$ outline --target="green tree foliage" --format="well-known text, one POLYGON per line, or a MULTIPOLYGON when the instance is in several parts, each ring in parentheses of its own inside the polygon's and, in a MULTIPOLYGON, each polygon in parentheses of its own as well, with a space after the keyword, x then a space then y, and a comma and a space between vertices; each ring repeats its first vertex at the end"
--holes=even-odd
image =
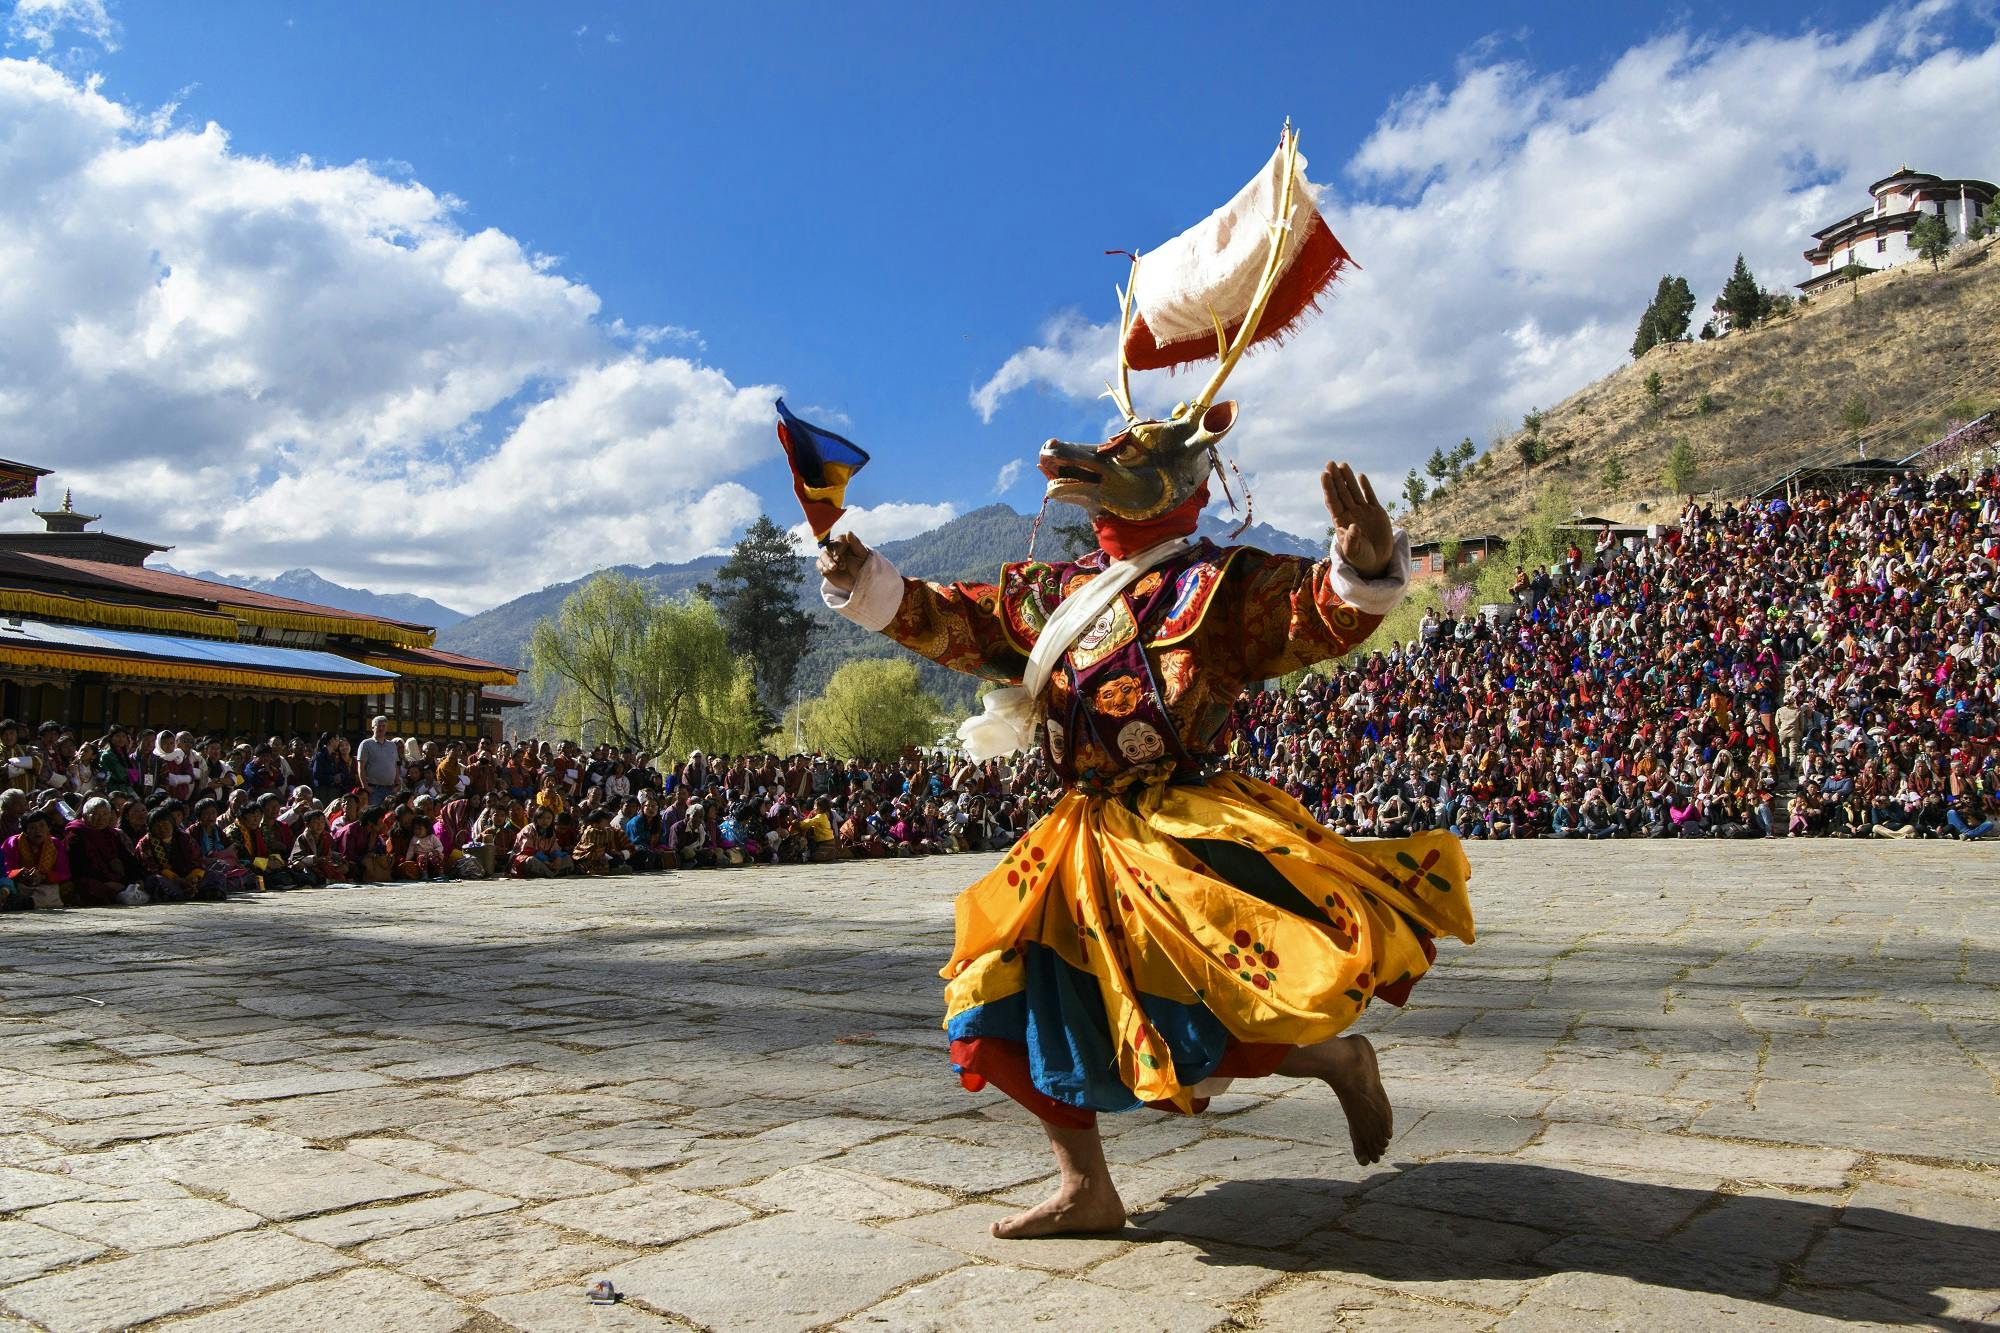
POLYGON ((1702 325, 1699 334, 1699 338, 1704 341, 1715 339, 1719 335, 1715 321, 1711 318, 1702 325))
POLYGON ((1875 421, 1872 409, 1865 397, 1857 393, 1848 398, 1839 409, 1839 420, 1849 431, 1851 439, 1859 451, 1865 452, 1862 442, 1862 433, 1875 421))
POLYGON ((1522 423, 1523 429, 1529 437, 1539 439, 1543 424, 1543 417, 1538 408, 1532 408, 1523 416, 1522 423))
POLYGON ((1685 340, 1690 317, 1695 306, 1695 298, 1685 278, 1666 274, 1660 280, 1653 298, 1640 318, 1632 346, 1632 355, 1636 359, 1659 343, 1685 340))
POLYGON ((1647 397, 1649 409, 1656 411, 1661 404, 1663 392, 1663 380, 1658 370, 1653 370, 1647 374, 1643 387, 1647 397))
POLYGON ((1455 482, 1478 455, 1478 450, 1471 437, 1467 435, 1451 450, 1452 477, 1455 482))
POLYGON ((1522 464, 1524 469, 1531 469, 1543 461, 1546 456, 1546 449, 1538 435, 1523 433, 1515 438, 1514 445, 1516 453, 1522 464))
POLYGON ((1967 228, 1967 239, 1976 241, 2000 231, 2000 200, 1987 205, 1967 228))
POLYGON ((767 705, 781 707, 789 694, 798 663, 808 647, 813 622, 798 604, 803 575, 797 549, 789 533, 763 514, 746 529, 727 562, 717 570, 713 584, 700 584, 697 591, 716 605, 727 627, 730 649, 753 662, 759 695, 767 705))
POLYGON ((1074 559, 1082 556, 1097 548, 1098 540, 1095 530, 1087 519, 1080 518, 1054 523, 1051 530, 1056 542, 1059 555, 1074 559))
POLYGON ((752 745, 760 731, 752 673, 747 662, 731 651, 728 630, 713 604, 699 598, 656 601, 638 579, 604 572, 569 594, 555 615, 537 622, 528 643, 531 682, 538 693, 553 685, 550 725, 591 743, 606 742, 652 754, 677 757, 692 749, 735 752, 752 745))
POLYGON ((1693 449, 1686 439, 1676 441, 1670 450, 1662 472, 1662 484, 1674 494, 1689 494, 1694 490, 1698 471, 1698 464, 1693 449))
MULTIPOLYGON (((938 700, 923 690, 915 663, 903 658, 875 658, 848 662, 835 671, 823 695, 801 704, 795 721, 807 749, 826 752, 842 758, 893 759, 912 748, 934 743, 947 719, 947 711, 938 700)), ((789 737, 793 729, 789 719, 783 733, 789 737)))
POLYGON ((1428 489, 1426 484, 1416 469, 1412 468, 1407 475, 1403 488, 1403 496, 1412 512, 1419 509, 1425 500, 1428 489))
POLYGON ((1733 332, 1751 328, 1768 313, 1768 296, 1758 285, 1741 254, 1738 254, 1732 274, 1712 308, 1726 320, 1729 330, 1733 332))
POLYGON ((1940 268, 1941 262, 1947 256, 1956 237, 1956 231, 1940 214, 1926 213, 1911 227, 1911 240, 1919 257, 1933 263, 1934 272, 1940 268))
POLYGON ((1599 480, 1604 487, 1615 494, 1620 491, 1627 478, 1627 474, 1624 465, 1616 455, 1608 455, 1600 468, 1599 480))
POLYGON ((1436 482, 1441 484, 1450 480, 1454 473, 1450 458, 1442 447, 1435 448, 1425 466, 1425 471, 1436 482))
POLYGON ((1696 299, 1685 277, 1674 276, 1662 279, 1660 288, 1655 297, 1657 334, 1659 342, 1672 342, 1685 341, 1691 317, 1696 305, 1696 299))
POLYGON ((1658 301, 1657 294, 1642 313, 1636 327, 1630 351, 1634 361, 1642 357, 1661 341, 1657 327, 1658 301))

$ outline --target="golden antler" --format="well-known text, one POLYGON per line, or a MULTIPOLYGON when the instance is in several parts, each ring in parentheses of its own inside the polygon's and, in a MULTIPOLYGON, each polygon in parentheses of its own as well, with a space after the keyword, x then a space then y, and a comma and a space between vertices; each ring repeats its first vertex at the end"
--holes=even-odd
POLYGON ((1139 258, 1135 252, 1125 288, 1117 291, 1120 305, 1120 322, 1118 336, 1119 382, 1115 387, 1106 382, 1107 396, 1112 399, 1128 423, 1137 423, 1140 419, 1134 410, 1129 383, 1129 367, 1124 348, 1134 318, 1133 304, 1139 258))
POLYGON ((1265 309, 1277 285, 1285 250, 1285 235, 1290 230, 1297 168, 1298 136, 1288 121, 1281 137, 1283 184, 1276 217, 1267 225, 1271 247, 1251 305, 1233 341, 1221 352, 1218 365, 1206 387, 1190 406, 1190 412, 1197 416, 1206 411, 1253 340, 1265 309))

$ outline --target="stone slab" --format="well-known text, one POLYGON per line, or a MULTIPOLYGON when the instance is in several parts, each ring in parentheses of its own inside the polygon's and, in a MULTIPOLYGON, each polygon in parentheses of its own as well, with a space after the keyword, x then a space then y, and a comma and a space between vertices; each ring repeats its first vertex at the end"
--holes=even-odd
POLYGON ((230 1202, 272 1219, 285 1220, 366 1204, 451 1189, 451 1182, 402 1170, 354 1153, 307 1149, 243 1166, 196 1171, 183 1179, 189 1185, 225 1196, 230 1202))
POLYGON ((99 1263, 40 1278, 0 1291, 0 1307, 46 1326, 53 1333, 99 1333, 201 1308, 275 1287, 303 1281, 347 1266, 351 1262, 332 1250, 271 1231, 227 1236, 189 1246, 99 1263))
POLYGON ((662 1254, 621 1266, 608 1275, 616 1285, 646 1305, 717 1330, 800 1330, 835 1321, 871 1305, 896 1288, 960 1265, 964 1259, 953 1251, 864 1226, 794 1213, 759 1220, 688 1241, 662 1254))
POLYGON ((952 1208, 954 1201, 948 1194, 882 1179, 836 1165, 813 1163, 786 1169, 753 1186, 729 1191, 729 1196, 763 1212, 800 1212, 833 1219, 860 1222, 901 1218, 952 1208))
POLYGON ((581 1283, 631 1256, 632 1250, 586 1238, 568 1236, 556 1228, 513 1214, 499 1214, 408 1232, 363 1245, 357 1252, 362 1259, 424 1279, 462 1299, 474 1301, 494 1296, 538 1289, 559 1282, 581 1283))
POLYGON ((161 1333, 265 1333, 285 1329, 315 1329, 394 1330, 398 1333, 456 1333, 475 1316, 468 1306, 411 1278, 383 1270, 358 1268, 330 1278, 297 1284, 219 1311, 160 1324, 161 1333))
POLYGON ((964 1268, 915 1287, 836 1326, 844 1333, 982 1333, 1005 1328, 1143 1329, 1156 1333, 1203 1333, 1226 1322, 1226 1311, 1176 1297, 1116 1290, 1036 1272, 997 1267, 964 1268))
POLYGON ((519 1201, 478 1191, 462 1190, 407 1202, 328 1214, 291 1223, 285 1229, 304 1239, 335 1247, 352 1246, 431 1227, 512 1210, 521 1207, 519 1201))
POLYGON ((204 1199, 184 1198, 61 1203, 37 1209, 27 1215, 30 1221, 92 1241, 107 1248, 132 1252, 184 1245, 259 1226, 265 1220, 253 1212, 204 1199))
POLYGON ((650 1247, 665 1246, 695 1235, 747 1220, 755 1214, 738 1204, 691 1193, 665 1183, 650 1183, 605 1193, 569 1199, 535 1209, 529 1215, 539 1220, 625 1244, 650 1247))
POLYGON ((27 1221, 0 1221, 0 1286, 24 1281, 48 1272, 90 1259, 104 1252, 104 1246, 27 1221))

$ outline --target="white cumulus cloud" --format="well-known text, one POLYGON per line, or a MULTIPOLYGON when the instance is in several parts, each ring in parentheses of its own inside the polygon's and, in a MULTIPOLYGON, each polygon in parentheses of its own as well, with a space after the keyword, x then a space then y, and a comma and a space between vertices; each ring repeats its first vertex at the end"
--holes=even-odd
MULTIPOLYGON (((872 506, 850 506, 834 527, 834 535, 851 532, 871 547, 915 536, 945 524, 959 516, 959 507, 951 503, 922 503, 889 502, 872 506)), ((816 546, 809 526, 802 521, 789 529, 801 553, 812 553, 816 546)))
POLYGON ((770 425, 774 386, 748 386, 669 347, 699 346, 698 335, 666 325, 632 328, 600 317, 598 295, 501 231, 465 229, 455 200, 372 166, 265 160, 235 152, 220 126, 172 128, 37 60, 0 60, 0 454, 47 465, 115 530, 176 545, 175 565, 268 572, 305 563, 338 582, 418 592, 471 609, 611 564, 684 559, 721 546, 758 511, 757 498, 734 478, 776 452, 770 425))
POLYGON ((8 19, 7 30, 10 36, 43 52, 54 50, 64 30, 71 30, 109 50, 117 50, 118 26, 109 14, 105 0, 16 0, 8 19))
MULTIPOLYGON (((1328 456, 1353 461, 1393 494, 1404 471, 1469 433, 1480 443, 1534 405, 1548 406, 1625 360, 1636 319, 1663 272, 1687 275, 1705 311, 1740 250, 1765 286, 1783 289, 1807 276, 1801 256, 1811 231, 1866 204, 1866 185, 1904 164, 1949 176, 2000 176, 1992 126, 2000 121, 2000 44, 1950 45, 1942 39, 1939 4, 1894 8, 1853 31, 1715 36, 1675 30, 1628 49, 1592 80, 1541 72, 1483 48, 1466 59, 1452 85, 1418 87, 1396 100, 1322 194, 1322 211, 1362 266, 1333 288, 1324 313, 1295 339, 1245 358, 1226 391, 1245 406, 1229 444, 1252 477, 1260 516, 1304 535, 1324 529, 1314 475, 1328 456)), ((1068 316, 1006 361, 970 400, 988 418, 1008 395, 1034 386, 1088 399, 1113 369, 1114 324, 1107 309, 1102 323, 1068 316)), ((1135 378, 1137 395, 1157 412, 1188 390, 1159 374, 1135 378)))
POLYGON ((1026 466, 1026 460, 1015 458, 1004 463, 997 474, 993 489, 995 495, 1003 495, 1012 489, 1020 478, 1026 466))

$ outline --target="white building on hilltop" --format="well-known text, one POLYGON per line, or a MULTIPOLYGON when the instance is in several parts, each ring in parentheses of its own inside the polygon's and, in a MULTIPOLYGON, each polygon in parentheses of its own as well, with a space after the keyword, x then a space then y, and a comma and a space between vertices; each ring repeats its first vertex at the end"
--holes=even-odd
POLYGON ((1872 271, 1902 264, 1918 257, 1909 232, 1924 213, 1942 216, 1960 238, 2000 193, 1992 182, 1970 179, 1948 179, 1904 168, 1869 187, 1874 205, 1814 233, 1815 245, 1803 253, 1810 267, 1810 277, 1797 286, 1806 294, 1838 278, 1851 263, 1872 271))

